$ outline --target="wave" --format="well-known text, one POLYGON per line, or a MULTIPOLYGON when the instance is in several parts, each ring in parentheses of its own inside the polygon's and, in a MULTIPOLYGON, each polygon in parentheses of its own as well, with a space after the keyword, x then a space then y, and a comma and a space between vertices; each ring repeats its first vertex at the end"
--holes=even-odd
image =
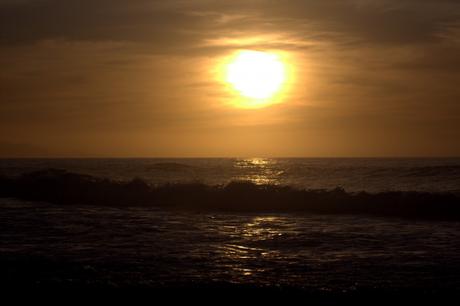
POLYGON ((161 163, 155 163, 150 165, 146 167, 148 171, 149 170, 166 171, 180 171, 189 170, 195 167, 188 165, 180 163, 172 162, 163 162, 161 163))
POLYGON ((427 177, 432 176, 430 177, 441 176, 445 176, 460 177, 460 166, 456 165, 445 165, 443 166, 435 166, 421 167, 409 168, 405 174, 405 176, 423 177, 427 177))
POLYGON ((58 169, 45 169, 24 174, 18 177, 0 177, 0 197, 11 197, 34 201, 43 201, 60 205, 71 205, 148 206, 163 208, 199 210, 213 210, 235 212, 304 212, 326 214, 363 214, 421 219, 450 220, 460 221, 460 195, 453 193, 441 193, 394 191, 376 193, 358 192, 348 192, 341 188, 326 190, 296 189, 288 186, 260 185, 245 181, 234 181, 224 185, 216 185, 212 186, 200 183, 181 183, 158 185, 151 185, 140 179, 136 178, 130 181, 118 181, 70 172, 58 169))

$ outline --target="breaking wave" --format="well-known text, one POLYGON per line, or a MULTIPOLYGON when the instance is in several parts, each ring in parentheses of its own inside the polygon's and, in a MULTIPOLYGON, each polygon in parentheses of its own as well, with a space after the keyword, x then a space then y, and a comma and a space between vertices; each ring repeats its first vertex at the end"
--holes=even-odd
POLYGON ((407 171, 406 176, 423 177, 449 176, 456 177, 460 177, 460 166, 454 165, 446 165, 442 166, 433 166, 421 167, 409 168, 407 171))
POLYGON ((147 206, 176 209, 258 212, 262 211, 285 212, 301 212, 327 214, 362 214, 420 219, 445 220, 460 221, 460 195, 456 193, 441 193, 398 191, 392 191, 375 193, 361 192, 348 192, 341 188, 328 190, 320 189, 313 190, 274 185, 259 185, 245 181, 234 181, 224 185, 208 185, 201 183, 186 183, 151 185, 140 179, 135 178, 130 181, 119 181, 87 175, 78 174, 58 169, 47 169, 23 174, 18 177, 0 177, 0 197, 11 197, 34 201, 43 201, 60 205, 95 205, 120 206, 147 206))
POLYGON ((155 163, 146 167, 146 170, 168 171, 180 171, 189 170, 193 168, 192 166, 180 163, 172 162, 162 162, 160 163, 155 163))

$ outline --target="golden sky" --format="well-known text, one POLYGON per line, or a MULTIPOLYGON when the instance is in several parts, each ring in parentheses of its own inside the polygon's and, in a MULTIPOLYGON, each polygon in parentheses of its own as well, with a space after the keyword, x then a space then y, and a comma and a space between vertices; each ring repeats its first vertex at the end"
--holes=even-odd
POLYGON ((111 157, 316 156, 460 156, 460 2, 456 0, 347 0, 315 1, 235 0, 231 1, 185 0, 158 1, 150 0, 0 0, 0 157, 111 157), (256 51, 276 57, 283 65, 286 75, 280 88, 268 103, 256 108, 244 107, 243 96, 226 81, 228 65, 243 50, 256 51))

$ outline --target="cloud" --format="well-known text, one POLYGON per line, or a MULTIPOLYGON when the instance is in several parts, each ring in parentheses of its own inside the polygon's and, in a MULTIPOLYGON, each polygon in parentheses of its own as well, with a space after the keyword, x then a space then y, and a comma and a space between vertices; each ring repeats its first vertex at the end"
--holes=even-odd
POLYGON ((127 1, 113 0, 77 1, 43 0, 45 1, 22 2, 0 7, 0 17, 1 29, 0 43, 4 45, 29 44, 44 40, 113 41, 140 42, 158 46, 158 49, 168 50, 189 45, 204 28, 206 21, 201 17, 179 11, 173 6, 165 7, 158 1, 127 1))
POLYGON ((298 0, 282 1, 242 1, 238 0, 230 2, 198 1, 165 1, 79 0, 43 0, 39 1, 8 1, 0 6, 0 15, 1 29, 0 43, 4 45, 19 44, 51 39, 125 41, 148 43, 170 51, 171 49, 197 47, 203 40, 217 38, 225 33, 233 33, 278 31, 297 34, 299 38, 337 37, 339 35, 345 40, 360 40, 364 42, 383 44, 403 44, 432 41, 439 38, 438 32, 443 31, 443 25, 459 20, 460 4, 453 1, 356 1, 302 1, 298 0))
MULTIPOLYGON (((70 134, 84 144, 87 137, 97 133, 102 140, 108 132, 115 138, 122 133, 126 140, 142 138, 139 143, 149 142, 149 133, 166 137, 172 129, 179 135, 184 131, 208 130, 211 136, 216 127, 253 124, 253 128, 282 119, 277 128, 281 133, 290 129, 285 122, 295 122, 298 135, 313 126, 318 130, 355 128, 350 135, 361 130, 386 131, 385 124, 409 129, 417 124, 436 122, 430 129, 440 131, 460 130, 457 122, 460 94, 460 2, 456 0, 246 0, 219 1, 211 0, 183 0, 0 0, 0 129, 12 131, 5 140, 12 135, 29 135, 31 139, 52 135, 63 140, 70 134), (263 116, 256 120, 253 115, 243 116, 241 112, 214 107, 221 93, 207 71, 213 60, 238 48, 278 49, 291 52, 299 74, 292 100, 270 113, 270 121, 263 116)), ((95 140, 94 148, 100 143, 95 140)), ((215 139, 225 139, 216 135, 215 139)))

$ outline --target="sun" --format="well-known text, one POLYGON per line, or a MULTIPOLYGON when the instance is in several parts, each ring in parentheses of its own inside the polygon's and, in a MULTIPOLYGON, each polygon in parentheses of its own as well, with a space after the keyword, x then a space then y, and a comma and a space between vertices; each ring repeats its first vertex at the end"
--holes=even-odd
POLYGON ((277 54, 259 51, 254 51, 244 50, 238 52, 234 58, 229 62, 226 68, 226 81, 243 97, 247 98, 244 103, 239 104, 243 107, 258 107, 270 104, 270 99, 274 97, 280 90, 286 79, 286 67, 277 54))

